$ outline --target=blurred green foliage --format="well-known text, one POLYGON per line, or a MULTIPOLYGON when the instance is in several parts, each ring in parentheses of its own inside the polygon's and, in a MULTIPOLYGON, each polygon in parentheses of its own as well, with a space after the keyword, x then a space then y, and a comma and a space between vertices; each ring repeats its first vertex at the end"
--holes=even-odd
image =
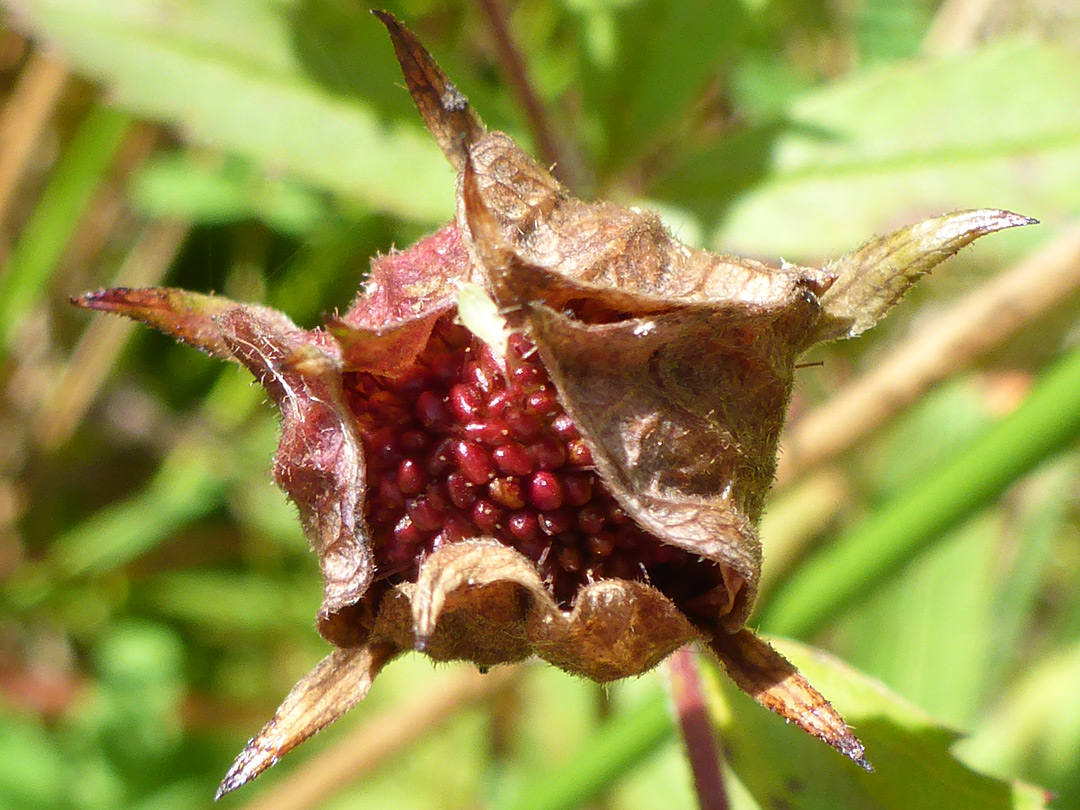
MULTIPOLYGON (((165 281, 278 306, 306 326, 352 299, 372 254, 409 243, 453 214, 453 175, 412 109, 382 27, 350 0, 6 0, 12 30, 52 46, 103 94, 67 94, 43 152, 8 217, 0 289, 0 571, 0 806, 47 810, 172 810, 206 806, 221 774, 292 684, 326 650, 313 629, 321 582, 290 507, 268 481, 276 420, 247 378, 149 332, 124 333, 112 354, 74 355, 91 319, 64 306, 66 296, 111 283, 147 221, 180 219, 191 227, 165 281), (88 414, 68 415, 62 441, 45 438, 81 382, 94 393, 88 414), (166 125, 143 160, 124 158, 141 120, 166 125), (98 220, 110 182, 127 214, 98 220)), ((508 4, 510 27, 567 161, 561 172, 580 193, 658 207, 680 236, 717 249, 808 263, 842 253, 873 234, 951 208, 999 206, 1040 218, 1043 227, 988 238, 944 267, 879 331, 824 353, 826 367, 801 370, 796 409, 806 410, 920 326, 917 304, 938 307, 1048 240, 1079 214, 1080 18, 1050 3, 1001 3, 959 41, 942 35, 951 2, 869 0, 854 4, 776 0, 527 0, 508 4)), ((868 776, 716 681, 711 688, 735 808, 904 807, 1042 807, 1041 792, 976 774, 1035 782, 1058 793, 1057 808, 1080 808, 1080 630, 1077 423, 1076 301, 1063 301, 1055 316, 1032 323, 1029 337, 964 371, 839 462, 851 490, 830 528, 762 600, 762 624, 827 646, 866 675, 794 646, 791 653, 862 734, 879 774, 868 776)), ((604 691, 545 667, 531 667, 504 697, 461 711, 374 773, 326 798, 319 807, 570 807, 585 802, 622 810, 695 804, 655 674, 604 691)), ((530 144, 537 141, 497 62, 479 3, 403 0, 387 5, 410 23, 489 123, 530 144)), ((223 805, 244 806, 380 713, 426 699, 451 673, 409 656, 391 665, 361 708, 223 805)))

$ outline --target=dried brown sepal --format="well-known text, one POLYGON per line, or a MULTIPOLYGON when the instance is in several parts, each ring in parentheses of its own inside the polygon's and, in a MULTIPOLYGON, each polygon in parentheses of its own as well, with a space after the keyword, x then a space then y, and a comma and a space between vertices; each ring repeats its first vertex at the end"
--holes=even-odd
POLYGON ((430 130, 454 167, 460 170, 469 147, 484 134, 485 128, 481 120, 472 108, 467 99, 446 76, 416 37, 388 12, 374 9, 372 13, 387 27, 405 79, 420 112, 430 130))
POLYGON ((400 650, 387 644, 370 644, 359 648, 340 648, 333 651, 295 685, 269 722, 245 747, 223 779, 214 798, 218 799, 245 784, 273 765, 286 753, 340 717, 365 697, 376 675, 400 650))
POLYGON ((699 634, 677 607, 658 590, 636 582, 609 579, 583 587, 570 611, 558 608, 532 562, 513 549, 481 539, 454 544, 438 550, 423 565, 416 585, 401 588, 413 610, 408 632, 415 632, 417 645, 438 661, 464 658, 485 665, 509 662, 533 653, 573 673, 604 682, 648 671, 676 648, 699 634))
POLYGON ((405 251, 392 250, 389 255, 376 257, 372 262, 369 278, 349 310, 343 315, 330 318, 326 327, 341 347, 343 367, 347 370, 396 375, 409 368, 428 339, 435 321, 455 306, 458 283, 469 279, 473 273, 468 254, 455 226, 450 225, 421 240, 405 251))
POLYGON ((182 342, 219 359, 231 360, 235 359, 216 319, 237 306, 245 306, 252 311, 258 311, 262 317, 277 321, 282 328, 295 327, 283 314, 273 310, 238 304, 226 298, 167 288, 133 289, 128 288, 111 288, 84 294, 71 299, 71 303, 83 308, 120 314, 155 328, 182 342))
POLYGON ((236 360, 245 365, 273 398, 282 416, 281 436, 273 467, 273 478, 297 506, 306 535, 318 556, 325 582, 324 601, 319 614, 320 632, 342 647, 362 643, 356 629, 339 614, 361 601, 373 577, 373 564, 366 527, 363 522, 364 462, 356 430, 342 391, 340 348, 326 333, 302 330, 283 314, 267 308, 237 303, 223 297, 202 295, 174 289, 120 289, 91 293, 73 300, 79 306, 122 314, 145 323, 220 358, 236 360))
POLYGON ((838 277, 833 285, 821 298, 822 316, 811 338, 812 342, 855 337, 873 326, 896 304, 917 280, 979 237, 1004 229, 1038 223, 1034 219, 998 209, 979 209, 954 212, 926 220, 871 240, 826 267, 838 277))
POLYGON ((762 705, 827 743, 835 749, 868 771, 874 770, 866 758, 862 745, 829 702, 799 673, 797 669, 766 642, 745 628, 733 634, 717 634, 709 645, 735 684, 762 705))

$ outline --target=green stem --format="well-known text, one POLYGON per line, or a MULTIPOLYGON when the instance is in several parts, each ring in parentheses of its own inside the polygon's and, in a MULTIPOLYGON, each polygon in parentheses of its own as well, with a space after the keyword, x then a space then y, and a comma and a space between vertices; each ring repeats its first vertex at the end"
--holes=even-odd
POLYGON ((521 790, 507 800, 496 805, 495 810, 571 810, 599 795, 616 780, 660 747, 671 736, 673 728, 667 697, 662 691, 657 690, 636 706, 619 712, 567 759, 562 767, 545 770, 521 786, 521 790))
POLYGON ((942 466, 881 507, 857 527, 812 558, 773 594, 760 613, 760 626, 769 633, 799 637, 810 636, 914 558, 934 540, 999 497, 1011 483, 1075 441, 1080 434, 1080 349, 1074 349, 1041 377, 1022 405, 942 466))

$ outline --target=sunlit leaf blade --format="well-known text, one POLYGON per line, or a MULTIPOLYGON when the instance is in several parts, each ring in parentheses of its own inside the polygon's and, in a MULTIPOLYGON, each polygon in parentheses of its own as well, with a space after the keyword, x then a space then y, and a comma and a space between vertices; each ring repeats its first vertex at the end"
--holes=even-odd
POLYGON ((195 155, 172 153, 157 157, 141 168, 132 180, 130 188, 134 204, 146 217, 180 219, 193 223, 219 225, 258 219, 280 232, 298 236, 309 234, 332 215, 322 196, 294 183, 266 177, 245 161, 200 161, 195 155))
POLYGON ((1080 774, 1077 770, 1075 752, 1080 746, 1080 713, 1072 696, 1080 679, 1080 642, 1074 640, 1018 675, 998 705, 986 715, 970 736, 958 744, 957 752, 965 761, 976 762, 995 773, 1028 773, 1062 797, 1054 806, 1070 807, 1080 793, 1080 774))
MULTIPOLYGON (((705 220, 717 223, 711 243, 736 253, 783 257, 795 261, 832 257, 864 241, 868 234, 885 231, 910 219, 956 209, 992 206, 1019 211, 1052 223, 1077 210, 1074 178, 1080 175, 1080 83, 1046 79, 1080 74, 1080 55, 1071 50, 1025 41, 1000 43, 950 59, 902 62, 867 69, 806 93, 789 107, 782 119, 724 140, 688 159, 660 184, 659 192, 693 207, 705 220)), ((985 249, 1004 251, 1006 244, 985 249)))
MULTIPOLYGON (((10 3, 25 27, 55 43, 77 68, 106 85, 118 103, 136 114, 175 125, 195 140, 234 152, 343 198, 411 219, 432 223, 448 219, 452 213, 452 176, 437 146, 412 122, 383 119, 370 102, 353 95, 334 94, 300 48, 309 39, 308 18, 296 13, 292 3, 245 2, 189 8, 180 13, 164 0, 134 4, 112 0, 19 0, 10 3)), ((381 35, 380 26, 365 14, 356 13, 355 23, 381 35)), ((389 47, 378 55, 366 54, 365 63, 392 60, 389 47)))
POLYGON ((761 807, 782 807, 792 810, 823 810, 842 807, 846 810, 1035 810, 1046 806, 1043 791, 1028 786, 1000 781, 975 773, 949 752, 958 735, 939 725, 919 709, 887 691, 883 686, 826 656, 788 641, 776 646, 829 695, 858 732, 877 768, 870 775, 775 718, 758 711, 752 701, 735 691, 721 676, 715 679, 718 721, 730 765, 761 807))

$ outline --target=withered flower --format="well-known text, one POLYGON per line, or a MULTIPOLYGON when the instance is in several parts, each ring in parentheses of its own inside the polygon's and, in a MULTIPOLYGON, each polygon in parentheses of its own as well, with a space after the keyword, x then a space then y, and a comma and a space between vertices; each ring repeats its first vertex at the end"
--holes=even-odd
POLYGON ((217 357, 238 360, 256 376, 282 411, 282 434, 272 474, 297 507, 326 579, 317 628, 336 649, 293 688, 272 720, 245 748, 221 784, 219 796, 247 782, 363 698, 379 669, 401 652, 417 648, 436 660, 466 659, 484 667, 538 656, 565 670, 602 682, 643 673, 686 642, 699 641, 716 655, 739 688, 866 767, 862 746, 826 700, 783 658, 745 626, 758 586, 762 550, 755 530, 772 476, 797 356, 816 342, 853 336, 873 325, 919 276, 982 234, 1032 221, 1000 210, 952 213, 874 240, 824 269, 786 265, 780 269, 690 248, 676 241, 652 213, 575 199, 505 134, 490 132, 412 34, 386 13, 376 12, 388 28, 411 94, 428 126, 458 172, 456 221, 409 248, 373 260, 370 279, 348 312, 309 332, 276 311, 175 289, 110 289, 81 296, 75 303, 141 320, 217 357))

